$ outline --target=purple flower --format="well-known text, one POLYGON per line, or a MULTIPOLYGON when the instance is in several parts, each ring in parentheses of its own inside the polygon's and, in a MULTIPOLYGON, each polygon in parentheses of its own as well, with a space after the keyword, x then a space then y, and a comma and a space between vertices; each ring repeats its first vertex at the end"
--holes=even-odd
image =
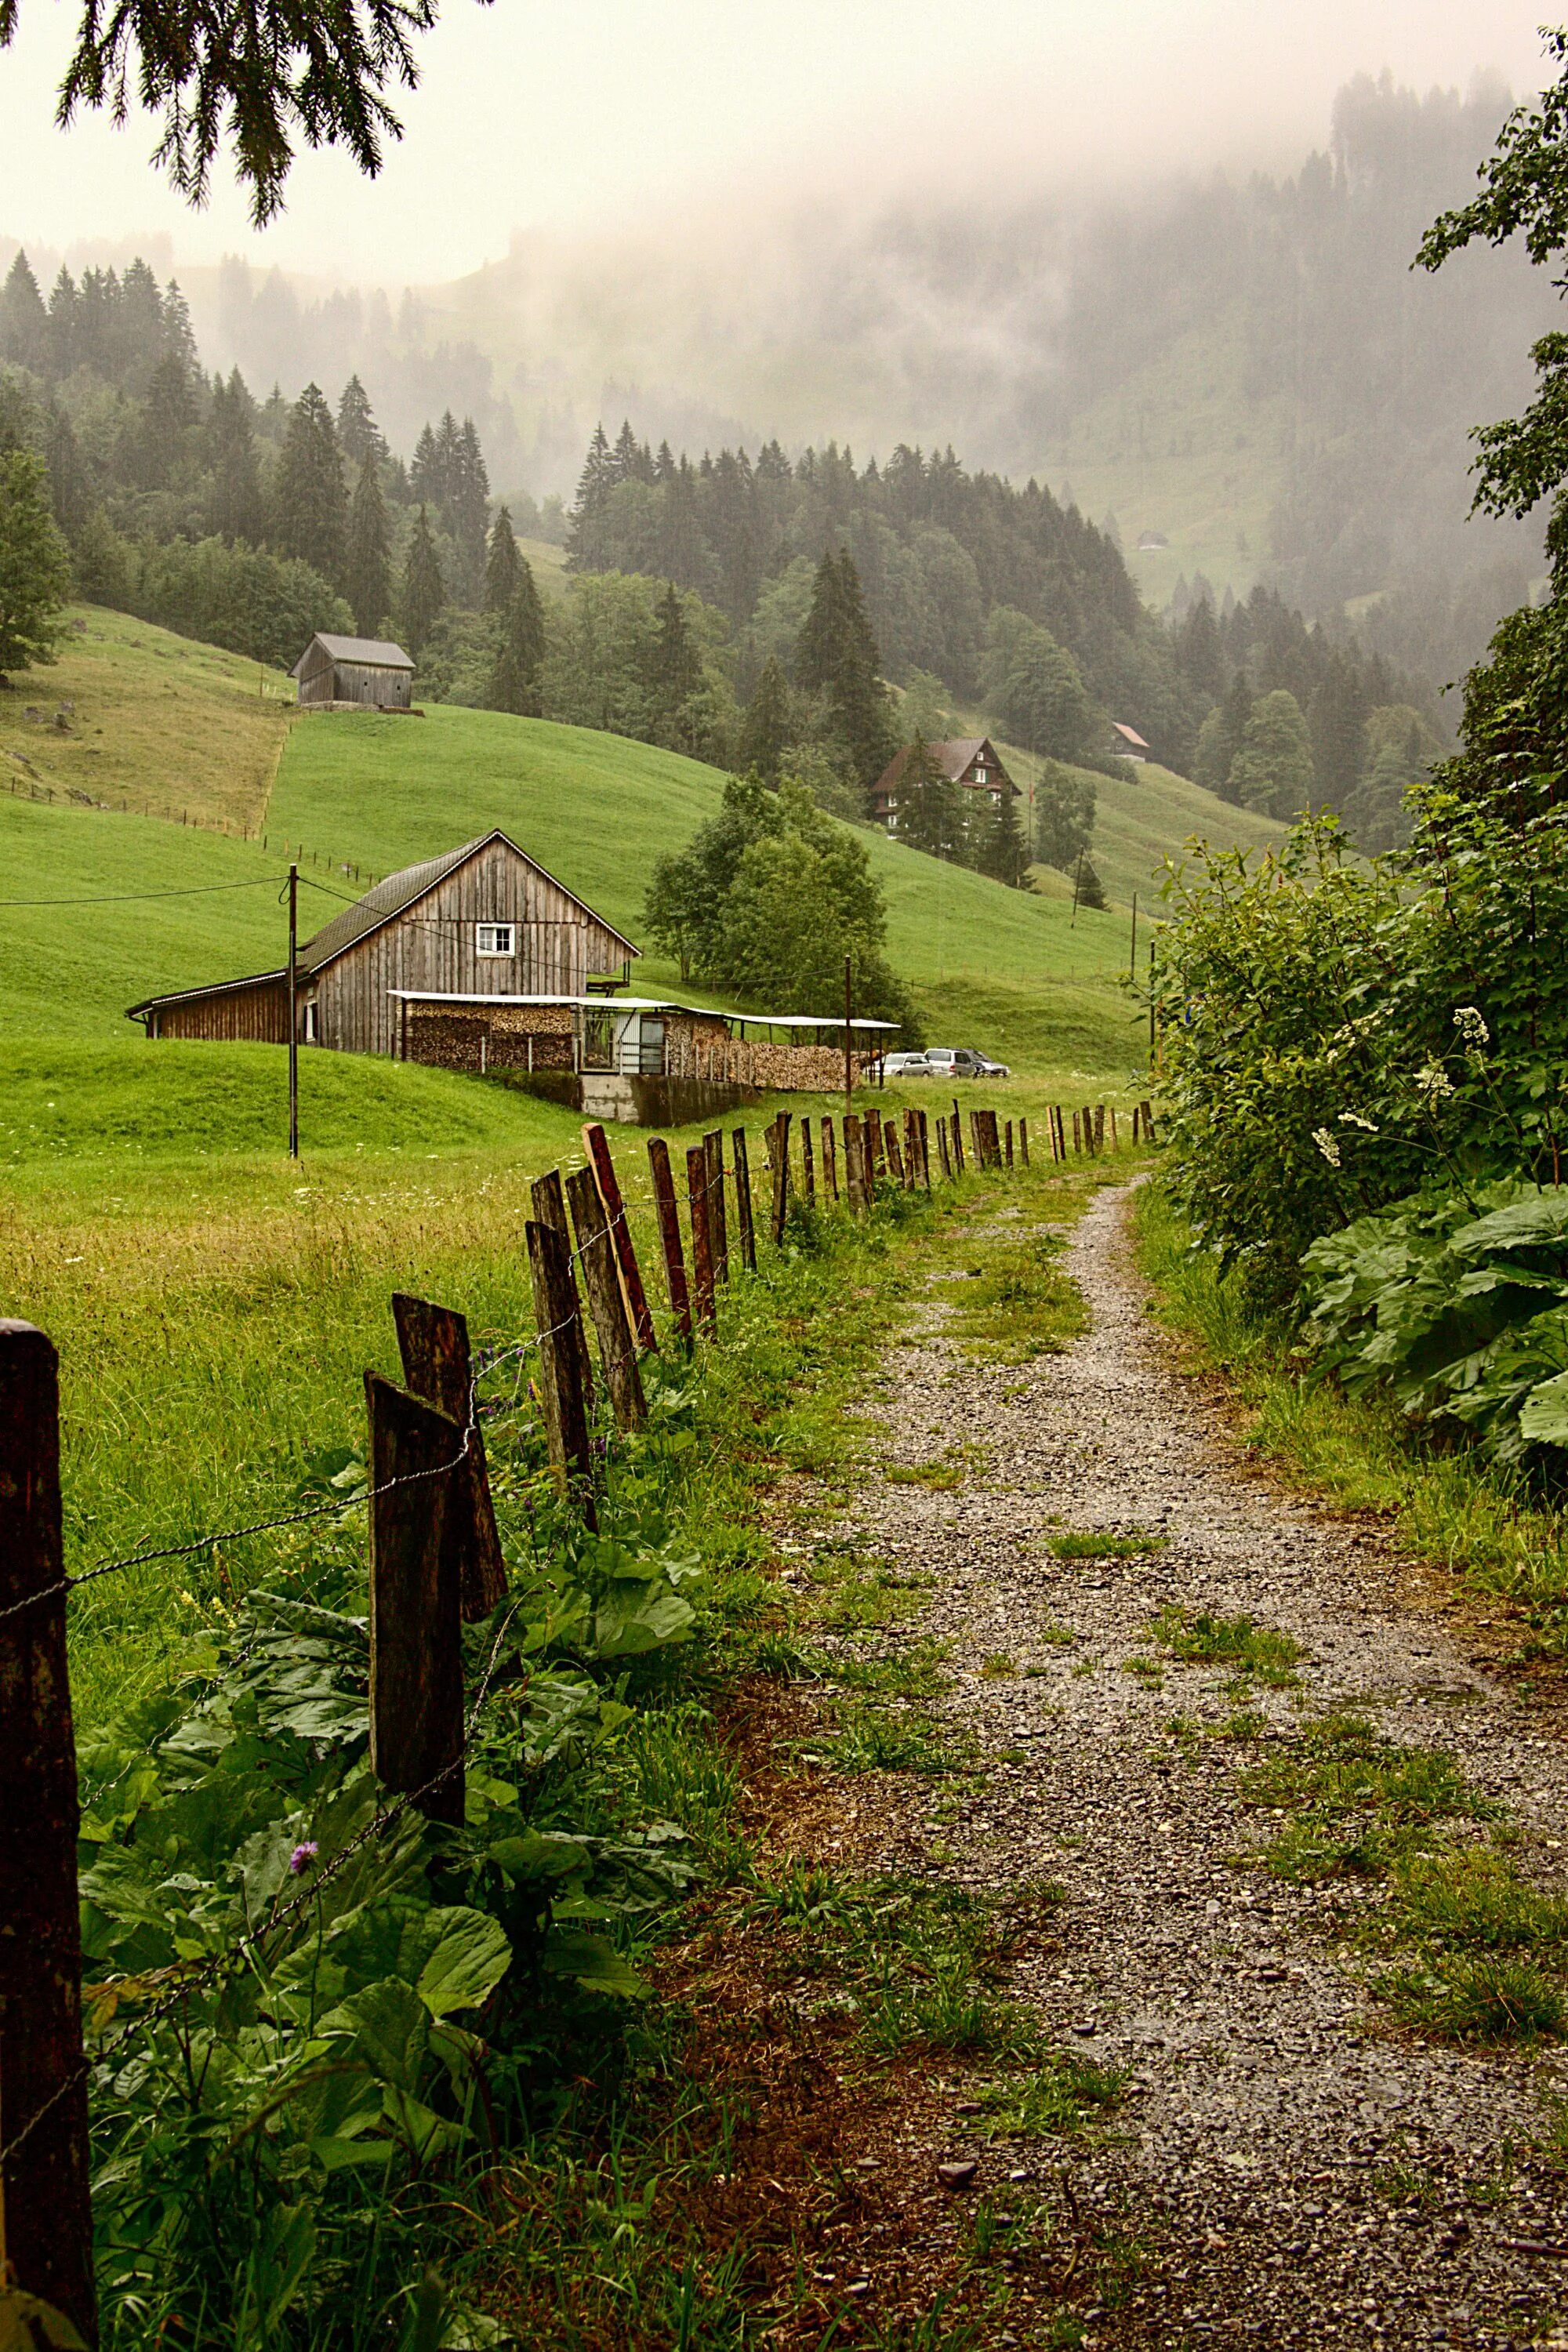
POLYGON ((291 1874, 297 1875, 303 1874, 315 1862, 319 1850, 317 1842, 308 1841, 296 1846, 291 1854, 289 1866, 291 1874))

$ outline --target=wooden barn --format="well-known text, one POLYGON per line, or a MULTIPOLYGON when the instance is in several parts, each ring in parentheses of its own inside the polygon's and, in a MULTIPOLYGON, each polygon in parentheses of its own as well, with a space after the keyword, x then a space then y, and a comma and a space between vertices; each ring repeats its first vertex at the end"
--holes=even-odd
MULTIPOLYGON (((300 1041, 341 1051, 397 1055, 405 1051, 403 1007, 412 991, 479 999, 585 995, 595 979, 608 988, 624 982, 639 949, 497 829, 448 853, 388 876, 302 945, 296 955, 296 1006, 300 1041)), ((142 1022, 148 1037, 288 1042, 287 965, 257 975, 149 997, 129 1009, 127 1017, 142 1022)))
MULTIPOLYGON (((964 739, 930 743, 927 749, 947 780, 965 791, 984 794, 993 808, 999 805, 1005 793, 1019 799, 1021 790, 1012 780, 989 739, 964 739)), ((874 787, 870 798, 871 815, 892 834, 900 832, 900 784, 913 746, 906 745, 896 754, 874 787)))
POLYGON ((297 698, 300 707, 347 707, 405 710, 411 708, 414 662, 397 644, 317 633, 289 673, 297 681, 297 698))

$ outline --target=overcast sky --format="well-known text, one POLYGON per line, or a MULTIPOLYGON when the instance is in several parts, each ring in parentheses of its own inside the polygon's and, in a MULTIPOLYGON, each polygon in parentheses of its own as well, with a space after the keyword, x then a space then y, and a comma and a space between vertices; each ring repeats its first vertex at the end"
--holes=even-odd
POLYGON ((363 182, 340 156, 306 156, 295 169, 285 217, 258 236, 226 173, 205 213, 194 214, 169 191, 149 160, 155 134, 144 117, 118 131, 96 117, 62 134, 52 127, 54 97, 77 17, 77 0, 22 0, 18 40, 0 56, 0 235, 50 251, 104 242, 180 264, 243 253, 256 264, 395 286, 450 278, 505 255, 512 233, 647 222, 731 191, 752 203, 773 191, 862 199, 912 183, 1002 191, 1087 170, 1117 175, 1185 163, 1291 162, 1323 139, 1333 90, 1353 72, 1384 68, 1421 88, 1496 69, 1521 92, 1539 87, 1542 0, 500 0, 491 7, 447 0, 442 24, 420 47, 421 89, 399 102, 406 131, 376 182, 363 182))

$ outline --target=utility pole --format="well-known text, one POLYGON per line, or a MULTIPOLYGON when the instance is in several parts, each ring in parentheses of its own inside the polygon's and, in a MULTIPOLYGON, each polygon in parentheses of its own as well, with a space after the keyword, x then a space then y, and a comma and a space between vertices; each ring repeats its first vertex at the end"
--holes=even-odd
POLYGON ((1131 904, 1131 939, 1130 966, 1132 978, 1135 983, 1137 965, 1137 925, 1138 894, 1134 888, 1131 904))
POLYGON ((1071 915, 1069 921, 1069 928, 1076 928, 1076 915, 1078 910, 1083 862, 1085 851, 1081 848, 1075 872, 1071 915))
POLYGON ((288 1019, 289 1157, 299 1159, 297 964, 297 865, 289 864, 289 877, 288 1019))
POLYGON ((844 1001, 845 1004, 844 1038, 845 1090, 847 1113, 852 1109, 854 1079, 852 1037, 852 958, 847 952, 844 966, 844 1001))

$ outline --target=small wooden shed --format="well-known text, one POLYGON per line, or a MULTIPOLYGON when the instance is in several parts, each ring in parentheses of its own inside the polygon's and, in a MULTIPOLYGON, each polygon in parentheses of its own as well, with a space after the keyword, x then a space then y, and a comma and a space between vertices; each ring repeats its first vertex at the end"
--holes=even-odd
POLYGON ((297 679, 297 696, 300 706, 342 706, 405 710, 411 707, 414 664, 409 656, 395 643, 317 633, 289 673, 297 679))
MULTIPOLYGON (((299 948, 296 959, 296 1006, 300 1042, 347 1052, 404 1053, 404 992, 437 990, 483 1000, 537 994, 583 996, 592 977, 624 983, 638 948, 497 829, 460 847, 389 876, 299 948)), ((287 1042, 287 969, 277 969, 249 977, 148 997, 128 1010, 153 1037, 287 1042)))

